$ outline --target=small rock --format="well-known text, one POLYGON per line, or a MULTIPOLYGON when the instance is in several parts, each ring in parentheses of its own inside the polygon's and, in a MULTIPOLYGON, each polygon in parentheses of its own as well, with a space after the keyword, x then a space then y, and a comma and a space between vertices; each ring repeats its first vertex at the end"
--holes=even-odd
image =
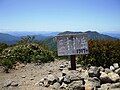
POLYGON ((97 68, 99 67, 93 66, 92 65, 88 71, 89 77, 99 77, 100 75, 100 70, 97 68))
POLYGON ((110 70, 114 71, 116 69, 112 66, 110 66, 110 70))
POLYGON ((65 68, 65 66, 66 65, 62 64, 58 67, 63 68, 65 68))
POLYGON ((120 68, 119 68, 115 70, 115 74, 116 72, 119 76, 120 74, 120 68))
POLYGON ((115 69, 118 69, 119 67, 118 63, 114 63, 113 65, 115 69))
POLYGON ((62 83, 64 79, 65 78, 61 76, 60 78, 59 76, 59 83, 62 83))
POLYGON ((106 70, 101 66, 97 68, 99 69, 99 70, 103 72, 106 70))
POLYGON ((44 80, 44 85, 45 87, 49 87, 50 85, 48 81, 49 80, 44 80))
POLYGON ((63 82, 67 84, 71 82, 70 80, 70 76, 66 76, 68 75, 64 76, 64 78, 63 82))
POLYGON ((120 82, 116 83, 111 84, 111 88, 120 88, 120 82))
POLYGON ((49 84, 51 84, 51 85, 56 82, 60 80, 59 79, 57 76, 51 74, 49 75, 48 75, 46 79, 48 80, 49 84))
POLYGON ((4 83, 4 87, 6 87, 10 86, 13 81, 11 80, 9 80, 4 83))
POLYGON ((59 86, 60 88, 60 83, 57 82, 53 84, 53 89, 58 90, 59 86))
POLYGON ((30 80, 34 80, 34 78, 30 78, 30 80))
POLYGON ((109 83, 105 83, 107 84, 102 84, 100 89, 99 87, 98 90, 112 90, 110 88, 111 84, 109 83))
POLYGON ((108 75, 104 72, 101 72, 100 78, 102 83, 111 83, 112 82, 108 75))
POLYGON ((68 74, 69 74, 69 70, 68 69, 64 69, 62 72, 62 76, 64 76, 68 74))
POLYGON ((113 72, 109 73, 108 72, 108 77, 113 81, 111 82, 116 82, 120 80, 120 79, 119 75, 113 72))
POLYGON ((19 85, 18 82, 13 81, 11 84, 11 86, 18 86, 19 85))
POLYGON ((113 71, 108 68, 105 68, 105 73, 107 73, 108 74, 109 73, 113 71))
POLYGON ((23 75, 22 78, 25 78, 26 76, 27 75, 23 75))
POLYGON ((63 82, 61 86, 60 85, 60 89, 67 89, 68 85, 63 82))
POLYGON ((73 81, 73 82, 69 84, 68 88, 70 89, 68 90, 85 90, 84 86, 83 85, 83 81, 81 80, 77 81, 73 81))
POLYGON ((89 78, 86 80, 85 81, 85 85, 86 87, 95 88, 99 88, 100 86, 100 80, 96 77, 92 77, 94 78, 89 78))

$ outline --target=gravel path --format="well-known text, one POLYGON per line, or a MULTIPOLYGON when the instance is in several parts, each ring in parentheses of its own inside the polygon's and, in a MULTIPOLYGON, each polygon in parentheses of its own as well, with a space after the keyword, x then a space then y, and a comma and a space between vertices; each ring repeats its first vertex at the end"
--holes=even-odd
POLYGON ((59 71, 60 73, 59 66, 60 64, 68 62, 69 61, 63 60, 55 60, 54 62, 43 64, 44 65, 35 66, 35 64, 28 64, 24 67, 22 68, 18 68, 18 70, 11 70, 10 73, 3 73, 0 67, 0 90, 53 90, 49 87, 50 88, 46 88, 41 86, 36 85, 40 80, 51 72, 54 76, 54 74, 58 76, 59 76, 59 71), (5 82, 7 81, 11 81, 10 80, 17 82, 19 85, 16 87, 3 87, 5 82))

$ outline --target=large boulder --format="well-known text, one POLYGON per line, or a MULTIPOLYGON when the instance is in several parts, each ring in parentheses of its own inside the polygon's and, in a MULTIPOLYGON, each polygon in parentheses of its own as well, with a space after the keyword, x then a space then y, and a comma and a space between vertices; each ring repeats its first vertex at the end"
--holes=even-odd
POLYGON ((54 90, 58 90, 60 86, 60 83, 57 82, 53 84, 53 88, 54 90))
POLYGON ((67 75, 65 76, 64 77, 63 82, 67 84, 69 84, 71 82, 70 78, 71 77, 67 75))

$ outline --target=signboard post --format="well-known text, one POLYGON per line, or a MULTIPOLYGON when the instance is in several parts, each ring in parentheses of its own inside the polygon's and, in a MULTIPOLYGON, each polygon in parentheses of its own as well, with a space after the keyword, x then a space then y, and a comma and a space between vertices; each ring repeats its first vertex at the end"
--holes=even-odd
POLYGON ((71 61, 71 69, 74 70, 76 69, 76 64, 75 55, 84 54, 88 54, 89 53, 88 49, 87 36, 85 33, 80 33, 82 34, 73 34, 59 35, 57 37, 57 42, 58 56, 66 56, 67 55, 68 56, 69 54, 71 61))

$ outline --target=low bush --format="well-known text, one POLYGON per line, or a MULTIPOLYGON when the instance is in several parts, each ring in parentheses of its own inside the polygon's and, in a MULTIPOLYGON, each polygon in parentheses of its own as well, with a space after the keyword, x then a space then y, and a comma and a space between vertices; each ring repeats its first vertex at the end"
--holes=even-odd
POLYGON ((54 61, 54 57, 52 53, 53 52, 51 52, 43 47, 42 45, 34 43, 27 43, 25 44, 18 44, 15 46, 9 47, 3 50, 1 55, 0 56, 1 65, 4 65, 2 66, 10 68, 17 62, 22 62, 22 63, 26 62, 28 63, 32 62, 39 63, 37 62, 42 63, 53 61, 54 61))
POLYGON ((111 41, 105 40, 90 40, 89 43, 89 54, 87 55, 82 55, 78 56, 78 63, 80 63, 84 65, 88 65, 89 64, 97 66, 101 66, 108 67, 114 63, 119 63, 120 65, 120 40, 111 41))

